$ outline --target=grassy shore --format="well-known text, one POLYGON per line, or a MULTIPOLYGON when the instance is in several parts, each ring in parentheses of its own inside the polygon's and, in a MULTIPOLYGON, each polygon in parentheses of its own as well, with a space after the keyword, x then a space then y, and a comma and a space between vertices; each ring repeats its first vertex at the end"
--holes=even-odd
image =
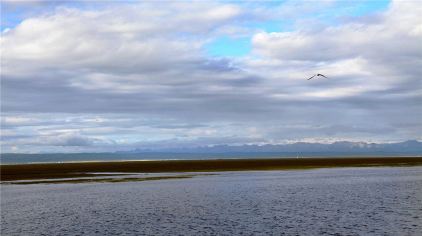
POLYGON ((422 157, 357 157, 355 158, 310 158, 288 159, 231 159, 209 160, 176 160, 154 161, 126 161, 104 162, 55 163, 35 164, 4 165, 0 165, 1 181, 27 180, 42 179, 65 178, 85 177, 113 175, 117 175, 109 172, 120 173, 149 173, 172 172, 202 172, 225 171, 271 170, 283 170, 296 169, 317 168, 340 167, 377 166, 409 166, 422 165, 422 157))

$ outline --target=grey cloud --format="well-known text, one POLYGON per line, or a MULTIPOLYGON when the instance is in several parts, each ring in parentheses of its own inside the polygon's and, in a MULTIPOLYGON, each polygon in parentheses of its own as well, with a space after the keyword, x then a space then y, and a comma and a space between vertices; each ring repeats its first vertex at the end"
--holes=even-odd
POLYGON ((62 146, 88 146, 92 145, 93 141, 84 137, 74 136, 73 137, 69 137, 57 143, 55 143, 55 145, 62 146))
POLYGON ((112 6, 98 11, 86 11, 74 9, 59 10, 49 15, 31 18, 2 36, 1 108, 3 117, 23 117, 12 122, 2 120, 2 128, 12 132, 2 143, 2 147, 48 145, 51 151, 63 146, 65 151, 77 146, 79 150, 107 150, 166 145, 200 145, 250 143, 276 143, 288 140, 327 139, 373 139, 389 141, 421 138, 422 129, 420 125, 422 96, 419 77, 421 65, 420 33, 417 28, 420 22, 411 12, 399 28, 393 21, 401 19, 399 13, 409 7, 401 9, 398 3, 376 20, 366 23, 349 21, 341 26, 323 28, 321 32, 295 31, 288 33, 258 33, 254 40, 255 54, 241 58, 212 58, 203 53, 203 45, 224 27, 245 21, 245 9, 218 3, 200 3, 189 8, 176 4, 155 10, 149 5, 128 4, 123 7, 112 6), (316 72, 327 73, 331 79, 306 81, 306 77, 316 72), (402 123, 401 130, 395 126, 402 123))

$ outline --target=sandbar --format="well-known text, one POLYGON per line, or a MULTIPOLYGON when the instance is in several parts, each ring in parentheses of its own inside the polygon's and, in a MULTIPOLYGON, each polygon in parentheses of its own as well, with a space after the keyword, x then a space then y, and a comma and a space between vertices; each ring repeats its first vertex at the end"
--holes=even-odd
POLYGON ((180 160, 124 161, 90 162, 57 163, 25 164, 0 165, 0 169, 1 181, 31 180, 40 179, 68 178, 102 176, 113 176, 118 175, 110 173, 155 173, 178 172, 209 172, 232 171, 253 171, 276 170, 284 170, 318 168, 341 167, 389 166, 411 166, 422 165, 422 157, 331 157, 329 158, 287 158, 255 159, 233 159, 199 160, 180 160))

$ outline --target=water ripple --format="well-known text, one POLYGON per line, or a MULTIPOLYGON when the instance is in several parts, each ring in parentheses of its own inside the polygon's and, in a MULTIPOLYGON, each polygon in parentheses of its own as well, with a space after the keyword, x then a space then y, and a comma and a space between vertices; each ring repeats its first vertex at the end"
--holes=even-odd
POLYGON ((422 235, 422 167, 410 167, 408 168, 355 168, 325 169, 302 171, 234 172, 228 172, 213 176, 201 176, 190 179, 181 179, 107 184, 63 184, 57 185, 1 186, 1 235, 8 235, 422 235))

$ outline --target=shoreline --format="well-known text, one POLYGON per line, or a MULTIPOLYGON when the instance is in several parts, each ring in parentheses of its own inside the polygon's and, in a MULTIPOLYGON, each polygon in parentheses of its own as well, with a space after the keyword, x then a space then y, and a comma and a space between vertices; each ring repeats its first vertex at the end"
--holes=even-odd
POLYGON ((317 168, 383 166, 413 166, 422 165, 422 158, 417 156, 409 157, 352 157, 306 158, 278 158, 256 159, 234 159, 190 160, 145 160, 123 161, 85 162, 49 163, 25 164, 4 164, 0 165, 0 181, 28 180, 83 177, 108 176, 116 176, 110 173, 155 173, 178 172, 209 172, 232 171, 245 171, 288 170, 317 168))

